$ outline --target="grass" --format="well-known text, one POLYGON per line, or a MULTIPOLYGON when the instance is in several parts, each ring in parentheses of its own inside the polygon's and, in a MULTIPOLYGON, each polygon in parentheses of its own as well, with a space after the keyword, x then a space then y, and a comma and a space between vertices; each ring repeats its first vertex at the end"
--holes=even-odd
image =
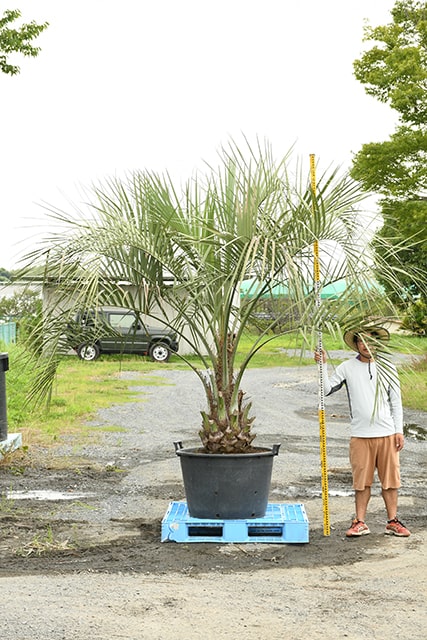
MULTIPOLYGON (((44 445, 53 445, 69 436, 78 435, 79 443, 89 438, 93 441, 97 434, 88 424, 98 410, 113 405, 144 400, 129 387, 149 385, 165 385, 164 380, 155 374, 160 366, 140 357, 126 356, 121 358, 112 356, 90 363, 80 361, 74 356, 67 357, 61 363, 54 386, 52 402, 49 412, 42 408, 29 408, 25 401, 31 382, 31 370, 24 369, 19 365, 20 347, 7 346, 10 364, 6 379, 9 433, 17 431, 22 433, 25 446, 37 444, 44 445), (136 372, 131 382, 120 375, 124 370, 136 372)), ((392 336, 391 345, 393 350, 425 357, 418 364, 402 368, 401 378, 404 407, 427 412, 427 338, 415 338, 392 336)), ((314 365, 312 357, 300 357, 299 350, 304 346, 301 337, 292 334, 275 338, 256 355, 251 363, 251 367, 302 366, 314 365)), ((345 345, 337 338, 324 336, 323 347, 329 351, 343 349, 345 345)), ((188 369, 187 365, 174 355, 170 363, 160 365, 167 369, 188 369)), ((238 361, 242 359, 249 348, 253 336, 244 336, 238 355, 238 361)), ((311 354, 312 344, 305 344, 306 351, 311 354)), ((120 431, 121 427, 107 427, 108 430, 120 431)))
POLYGON ((0 514, 2 515, 9 514, 14 511, 14 500, 13 500, 6 495, 8 494, 2 494, 0 497, 0 514))
POLYGON ((410 367, 403 368, 401 375, 402 400, 404 407, 416 410, 427 411, 427 356, 425 356, 419 363, 410 367))
MULTIPOLYGON (((54 385, 50 408, 28 406, 26 399, 32 380, 32 368, 23 368, 20 360, 22 353, 18 347, 8 346, 10 367, 6 378, 8 427, 10 433, 17 431, 21 432, 26 445, 36 444, 51 445, 60 439, 78 433, 80 441, 90 437, 93 441, 94 431, 87 423, 93 418, 98 410, 116 404, 123 404, 129 402, 141 402, 141 396, 130 389, 129 381, 120 375, 123 369, 141 372, 131 382, 139 387, 146 385, 164 385, 162 378, 151 373, 155 368, 141 359, 134 358, 124 362, 114 358, 102 359, 94 363, 83 362, 72 356, 65 358, 61 363, 54 385)), ((109 427, 104 428, 110 431, 126 431, 121 426, 109 427)))
POLYGON ((40 557, 40 556, 60 552, 69 552, 75 550, 75 544, 67 540, 60 540, 55 538, 52 528, 48 526, 45 533, 35 535, 33 539, 22 547, 16 550, 15 554, 19 556, 26 557, 33 555, 40 557))

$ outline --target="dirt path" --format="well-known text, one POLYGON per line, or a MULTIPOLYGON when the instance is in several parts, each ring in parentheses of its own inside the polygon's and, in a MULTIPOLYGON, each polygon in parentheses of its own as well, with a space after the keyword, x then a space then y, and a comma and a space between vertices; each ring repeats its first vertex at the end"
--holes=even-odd
MULTIPOLYGON (((123 373, 135 391, 135 403, 102 411, 91 425, 91 439, 83 445, 70 441, 61 443, 55 452, 31 451, 24 469, 18 456, 0 468, 0 577, 3 640, 112 639, 144 640, 219 639, 346 638, 388 638, 391 633, 420 640, 426 638, 426 501, 425 482, 427 443, 408 438, 402 457, 403 483, 399 513, 414 535, 405 540, 384 536, 384 510, 377 486, 369 510, 370 535, 357 540, 347 540, 344 534, 354 510, 347 456, 348 434, 345 393, 327 404, 328 453, 331 535, 323 536, 323 509, 321 501, 315 367, 296 368, 248 371, 245 387, 253 398, 259 444, 282 443, 273 471, 271 502, 303 502, 310 522, 310 542, 304 545, 266 544, 160 543, 160 524, 170 501, 184 499, 179 463, 173 452, 173 441, 182 440, 187 447, 196 442, 194 436, 203 399, 191 372, 161 371, 152 378, 152 386, 141 386, 135 373, 123 373)), ((427 427, 427 414, 405 412, 405 421, 427 427)))

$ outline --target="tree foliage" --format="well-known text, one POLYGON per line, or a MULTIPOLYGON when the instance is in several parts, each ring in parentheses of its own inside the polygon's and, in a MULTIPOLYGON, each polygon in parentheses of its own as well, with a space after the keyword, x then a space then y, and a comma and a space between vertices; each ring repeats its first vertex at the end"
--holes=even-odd
POLYGON ((25 56, 36 57, 40 51, 40 47, 36 47, 31 43, 43 31, 48 27, 48 22, 38 24, 34 21, 22 24, 15 28, 9 26, 21 17, 21 11, 17 10, 5 10, 0 20, 0 71, 6 74, 15 75, 20 72, 20 67, 15 64, 10 63, 9 58, 10 54, 19 53, 25 56))
POLYGON ((40 293, 34 290, 28 289, 22 292, 15 292, 12 296, 8 297, 4 296, 0 298, 0 317, 10 319, 19 319, 38 316, 41 312, 42 303, 40 293))
POLYGON ((3 267, 0 267, 0 281, 10 281, 11 277, 11 272, 7 269, 3 267))
POLYGON ((42 328, 45 346, 33 398, 48 397, 60 355, 70 349, 66 339, 67 325, 78 309, 95 309, 105 303, 130 308, 144 319, 171 326, 198 357, 199 364, 186 357, 183 348, 178 354, 193 370, 204 387, 206 402, 200 435, 204 448, 212 452, 247 452, 253 440, 251 406, 240 385, 251 358, 275 337, 270 330, 274 321, 266 325, 252 341, 239 365, 236 360, 240 342, 258 302, 269 295, 277 283, 288 291, 282 332, 300 330, 309 344, 312 332, 320 325, 333 332, 363 324, 367 317, 378 316, 388 301, 379 288, 371 286, 374 270, 399 291, 401 269, 391 269, 388 262, 373 254, 368 243, 360 243, 360 204, 366 197, 357 182, 332 170, 320 175, 314 195, 309 175, 300 167, 290 169, 288 155, 276 161, 269 144, 255 146, 233 144, 221 150, 219 167, 205 175, 196 175, 179 190, 167 175, 135 171, 125 180, 113 179, 94 188, 89 195, 90 209, 77 216, 53 209, 53 218, 57 223, 41 246, 28 256, 28 267, 32 272, 36 265, 44 265, 45 286, 52 291, 51 303, 45 307, 42 328), (345 277, 347 287, 339 299, 316 301, 313 280, 313 245, 319 243, 323 287, 345 277), (244 304, 239 304, 243 281, 252 282, 244 304))
MULTIPOLYGON (((389 25, 374 27, 367 26, 365 30, 365 41, 377 43, 354 62, 355 77, 365 86, 366 93, 389 105, 400 114, 397 128, 387 141, 364 144, 355 157, 351 173, 354 178, 361 181, 365 189, 379 193, 382 197, 381 201, 382 211, 387 214, 387 222, 379 233, 385 236, 394 236, 396 247, 403 238, 414 237, 417 241, 412 250, 401 257, 408 264, 412 264, 424 273, 427 269, 427 39, 427 3, 414 0, 397 1, 391 12, 393 20, 389 25)), ((422 293, 417 283, 407 281, 407 288, 415 297, 422 293)))
POLYGON ((388 104, 400 114, 401 121, 410 125, 423 125, 427 120, 427 103, 425 98, 427 86, 427 3, 414 0, 399 0, 391 11, 393 23, 373 28, 369 26, 365 28, 365 41, 382 42, 382 46, 375 46, 363 54, 360 60, 354 62, 355 77, 365 85, 365 92, 388 104))

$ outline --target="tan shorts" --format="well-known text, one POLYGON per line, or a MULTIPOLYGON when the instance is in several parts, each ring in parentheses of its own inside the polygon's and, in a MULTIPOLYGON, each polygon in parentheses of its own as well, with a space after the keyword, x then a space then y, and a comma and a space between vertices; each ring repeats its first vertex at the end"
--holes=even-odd
POLYGON ((352 469, 353 481, 353 488, 356 490, 363 490, 367 487, 372 485, 374 478, 375 469, 377 469, 379 479, 383 489, 396 489, 400 487, 400 472, 399 453, 396 448, 395 439, 395 435, 375 438, 360 438, 352 437, 350 441, 350 461, 352 469))

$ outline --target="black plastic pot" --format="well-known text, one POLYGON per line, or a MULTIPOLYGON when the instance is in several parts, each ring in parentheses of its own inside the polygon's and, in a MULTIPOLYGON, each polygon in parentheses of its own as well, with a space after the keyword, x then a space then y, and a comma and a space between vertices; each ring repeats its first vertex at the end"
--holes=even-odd
POLYGON ((191 517, 206 519, 243 519, 263 517, 266 512, 271 481, 273 458, 278 454, 280 445, 275 445, 270 449, 260 449, 254 453, 242 454, 207 454, 196 448, 184 449, 181 442, 174 442, 175 450, 180 459, 188 510, 191 517))

